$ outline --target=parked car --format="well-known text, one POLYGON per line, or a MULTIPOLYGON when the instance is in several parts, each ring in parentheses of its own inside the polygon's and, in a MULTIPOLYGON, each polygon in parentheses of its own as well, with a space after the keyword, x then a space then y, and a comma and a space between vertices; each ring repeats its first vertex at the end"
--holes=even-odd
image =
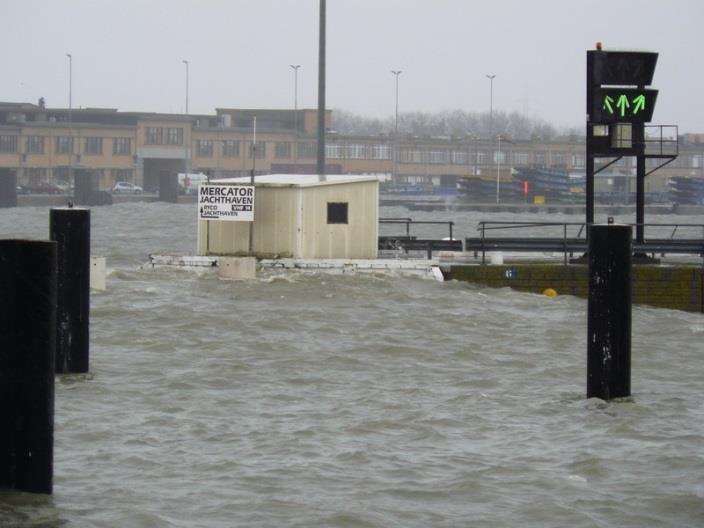
POLYGON ((112 193, 117 193, 138 194, 143 192, 142 187, 136 185, 129 182, 123 181, 119 181, 121 182, 116 182, 112 189, 112 193))
POLYGON ((55 181, 55 185, 60 188, 63 192, 67 194, 73 191, 73 187, 69 182, 61 180, 55 181))
POLYGON ((55 183, 50 181, 41 181, 33 188, 33 192, 39 194, 61 194, 65 191, 55 183))
POLYGON ((23 185, 17 185, 16 188, 16 194, 19 195, 24 195, 31 194, 32 190, 28 187, 23 185))

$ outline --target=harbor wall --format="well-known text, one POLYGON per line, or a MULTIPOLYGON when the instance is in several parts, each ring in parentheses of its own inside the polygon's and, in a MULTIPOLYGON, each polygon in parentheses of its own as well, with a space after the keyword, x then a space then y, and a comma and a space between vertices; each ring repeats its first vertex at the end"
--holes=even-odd
MULTIPOLYGON (((541 294, 550 287, 561 295, 567 294, 587 299, 588 287, 588 269, 586 265, 535 264, 521 264, 489 265, 454 265, 442 271, 446 280, 455 280, 493 287, 509 287, 520 291, 541 294)), ((656 307, 704 313, 704 268, 693 266, 635 265, 633 269, 632 276, 633 283, 632 287, 633 303, 656 307)))

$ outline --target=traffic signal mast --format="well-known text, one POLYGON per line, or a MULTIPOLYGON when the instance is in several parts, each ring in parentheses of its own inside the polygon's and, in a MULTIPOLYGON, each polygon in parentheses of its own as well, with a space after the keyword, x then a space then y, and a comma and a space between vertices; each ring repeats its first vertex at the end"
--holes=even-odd
POLYGON ((591 225, 594 221, 594 178, 597 173, 612 165, 625 156, 636 156, 636 241, 644 242, 645 177, 659 168, 674 160, 678 155, 676 126, 672 127, 675 131, 674 140, 663 140, 663 126, 652 126, 660 131, 659 138, 654 139, 646 138, 645 130, 646 124, 651 121, 659 90, 645 88, 651 85, 658 56, 656 52, 616 51, 603 51, 601 43, 597 43, 596 50, 587 50, 587 102, 586 109, 587 119, 586 160, 586 222, 591 225), (646 159, 654 158, 666 160, 657 167, 646 174, 646 159), (605 164, 595 171, 595 158, 612 158, 605 164))

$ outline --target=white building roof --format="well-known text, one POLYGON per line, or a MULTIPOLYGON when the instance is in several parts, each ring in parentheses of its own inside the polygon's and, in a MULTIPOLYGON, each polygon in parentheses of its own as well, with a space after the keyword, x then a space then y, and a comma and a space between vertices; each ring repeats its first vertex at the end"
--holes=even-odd
MULTIPOLYGON (((323 180, 321 176, 316 174, 269 174, 265 175, 255 175, 255 186, 262 187, 307 187, 364 182, 378 181, 378 177, 373 175, 326 175, 323 180)), ((252 179, 248 176, 244 177, 227 178, 211 180, 210 183, 227 184, 249 184, 252 179)))

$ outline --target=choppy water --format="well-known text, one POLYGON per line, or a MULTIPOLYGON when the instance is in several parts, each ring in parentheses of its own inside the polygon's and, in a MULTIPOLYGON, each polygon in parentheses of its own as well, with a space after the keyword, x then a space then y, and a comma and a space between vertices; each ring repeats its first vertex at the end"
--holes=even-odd
MULTIPOLYGON (((193 205, 126 204, 93 209, 93 252, 108 257, 108 291, 92 294, 91 375, 57 377, 54 496, 48 497, 12 492, 0 492, 0 526, 153 527, 287 526, 304 527, 583 527, 704 526, 704 344, 704 319, 701 314, 633 307, 633 397, 621 402, 586 401, 586 302, 566 295, 553 298, 401 276, 266 274, 254 282, 221 282, 209 273, 138 269, 151 251, 192 252, 196 244, 193 205)), ((48 208, 0 209, 0 237, 48 237, 48 208)), ((482 218, 520 219, 513 215, 452 214, 463 236, 482 218)), ((408 210, 394 208, 381 212, 385 216, 408 216, 408 210)), ((411 216, 447 220, 443 212, 411 216)), ((583 220, 561 216, 529 219, 583 220)))

